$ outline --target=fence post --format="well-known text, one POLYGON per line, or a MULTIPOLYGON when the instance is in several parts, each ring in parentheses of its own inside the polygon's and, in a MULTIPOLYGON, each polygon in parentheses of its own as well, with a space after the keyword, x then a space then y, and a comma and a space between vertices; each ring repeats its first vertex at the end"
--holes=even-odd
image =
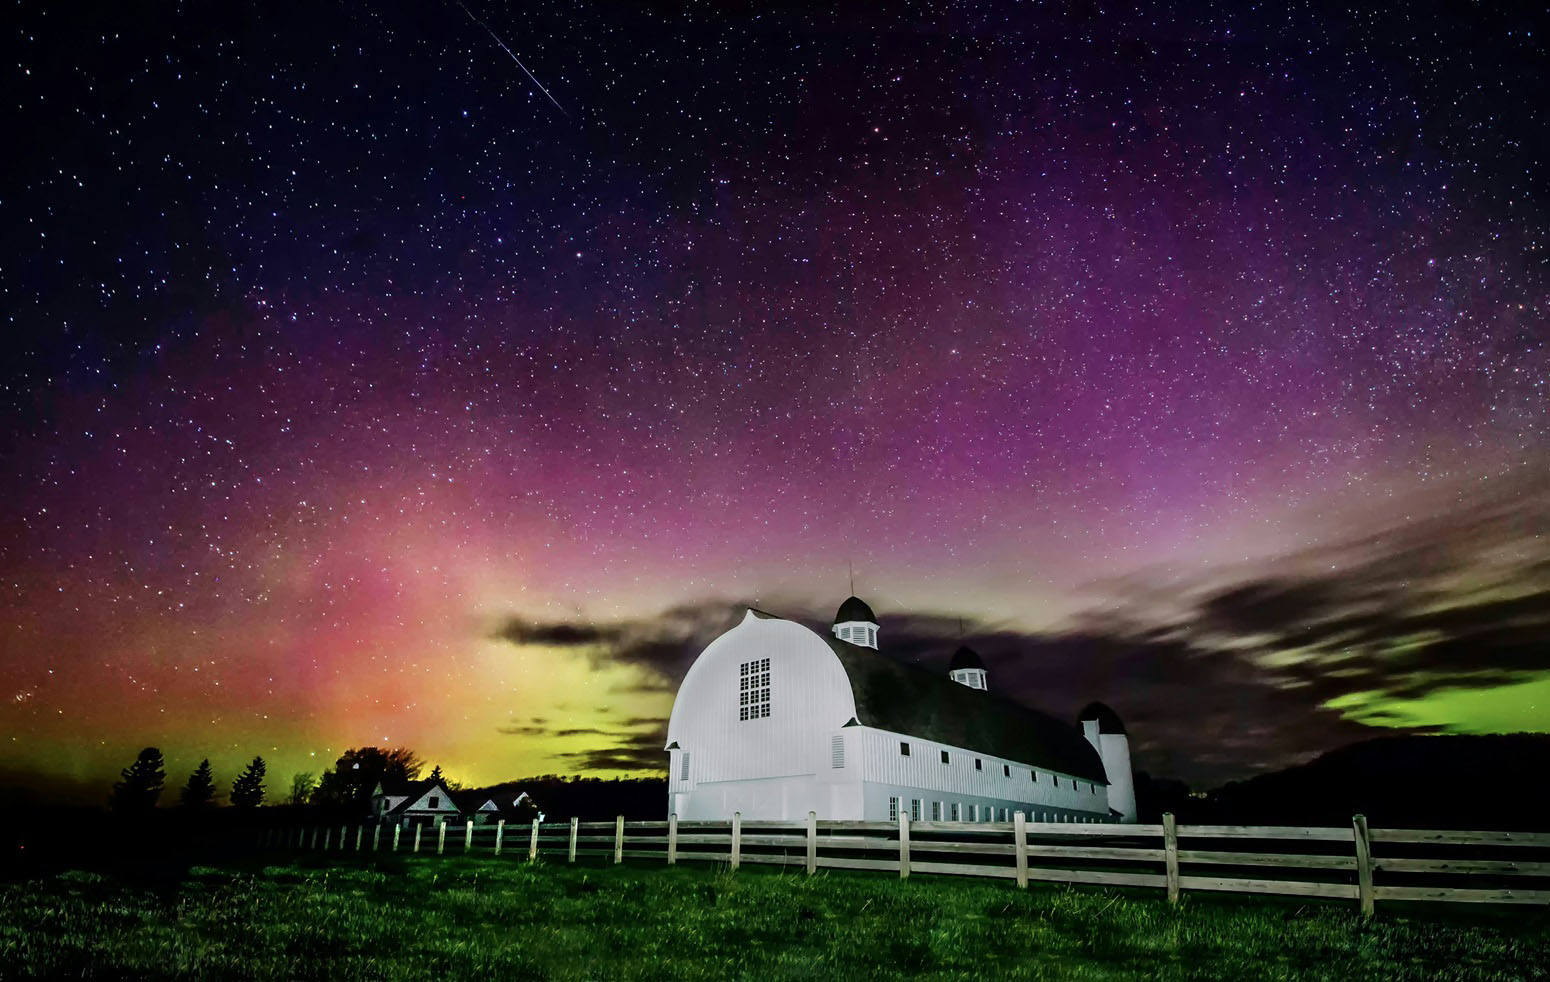
POLYGON ((444 818, 439 821, 438 829, 439 833, 438 838, 437 854, 440 855, 444 854, 444 848, 446 833, 446 819, 444 818))
POLYGON ((676 812, 669 815, 668 828, 667 855, 667 864, 676 865, 677 853, 678 821, 676 812))
POLYGON ((466 821, 465 832, 465 842, 464 847, 465 853, 471 850, 474 823, 472 819, 466 821))
POLYGON ((379 851, 382 826, 380 823, 375 826, 372 844, 372 851, 375 852, 379 851))
POLYGON ((733 871, 739 868, 741 857, 741 811, 734 813, 732 820, 731 837, 730 867, 733 871))
POLYGON ((1360 910, 1362 918, 1371 918, 1375 910, 1375 903, 1369 832, 1365 815, 1358 814, 1353 817, 1353 828, 1357 863, 1360 910))
POLYGON ((816 812, 811 810, 807 814, 806 829, 806 873, 811 876, 816 872, 817 862, 816 812))
POLYGON ((392 851, 397 852, 399 848, 401 828, 401 826, 395 824, 393 836, 392 851))
POLYGON ((577 843, 579 827, 579 817, 573 816, 570 821, 570 829, 567 861, 573 864, 576 860, 577 843))
POLYGON ((346 847, 346 841, 348 826, 343 824, 341 827, 341 833, 339 843, 339 848, 342 852, 346 847))
POLYGON ((415 826, 415 834, 412 852, 417 853, 420 851, 421 837, 423 826, 417 823, 415 826))
POLYGON ((332 839, 331 834, 332 832, 331 827, 324 829, 324 834, 323 851, 328 851, 330 848, 332 839))
POLYGON ((910 874, 910 820, 908 812, 901 808, 899 815, 899 879, 907 879, 910 874))
POLYGON ((364 839, 364 825, 358 825, 355 846, 355 851, 361 852, 364 839))
POLYGON ((1026 888, 1028 881, 1028 850, 1026 834, 1026 814, 1021 811, 1016 811, 1013 816, 1014 820, 1014 846, 1016 870, 1016 880, 1018 888, 1026 888))
POLYGON ((1166 883, 1168 902, 1175 904, 1179 903, 1181 890, 1179 867, 1175 816, 1171 812, 1163 814, 1163 824, 1166 870, 1166 883))
POLYGON ((503 840, 503 832, 505 820, 503 819, 498 820, 494 848, 494 855, 499 856, 501 852, 503 840))
POLYGON ((302 848, 305 843, 305 827, 298 826, 296 831, 297 831, 294 848, 298 849, 302 848))
POLYGON ((529 847, 529 862, 536 860, 538 853, 539 830, 540 824, 539 819, 536 817, 532 820, 529 847))
POLYGON ((315 850, 318 848, 319 827, 313 825, 309 848, 315 850))
POLYGON ((614 863, 619 865, 622 861, 622 853, 623 849, 625 820, 623 814, 616 816, 616 829, 614 855, 614 863))

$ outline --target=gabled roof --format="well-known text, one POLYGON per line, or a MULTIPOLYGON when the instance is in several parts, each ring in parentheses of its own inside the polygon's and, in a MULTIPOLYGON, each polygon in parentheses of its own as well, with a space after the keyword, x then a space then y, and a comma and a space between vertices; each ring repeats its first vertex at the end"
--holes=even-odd
POLYGON ((1101 759, 1090 743, 1069 725, 1043 713, 982 690, 968 688, 944 675, 896 662, 873 650, 829 636, 823 638, 837 655, 851 683, 860 724, 891 731, 1031 765, 1101 784, 1108 784, 1101 759))
POLYGON ((442 783, 433 779, 425 779, 414 781, 390 781, 385 779, 377 785, 385 796, 403 798, 388 810, 387 814, 401 814, 407 811, 429 791, 439 787, 456 805, 455 799, 442 783))

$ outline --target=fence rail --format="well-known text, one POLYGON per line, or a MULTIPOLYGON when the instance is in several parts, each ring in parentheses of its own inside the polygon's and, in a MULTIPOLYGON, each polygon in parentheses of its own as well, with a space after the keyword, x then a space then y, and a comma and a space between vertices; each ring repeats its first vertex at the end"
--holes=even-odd
POLYGON ((1244 893, 1355 900, 1364 916, 1372 916, 1378 900, 1550 905, 1550 834, 1517 832, 1371 829, 1359 814, 1348 828, 1178 825, 1170 813, 1161 824, 1095 825, 1026 822, 1020 812, 1008 823, 911 822, 821 821, 811 812, 805 821, 688 822, 671 815, 667 821, 538 823, 508 828, 504 821, 487 826, 323 826, 266 830, 262 846, 340 852, 525 853, 530 861, 543 857, 611 857, 665 861, 800 866, 811 874, 822 868, 891 872, 902 878, 921 873, 1012 879, 1023 888, 1030 881, 1162 889, 1175 904, 1185 891, 1244 893))

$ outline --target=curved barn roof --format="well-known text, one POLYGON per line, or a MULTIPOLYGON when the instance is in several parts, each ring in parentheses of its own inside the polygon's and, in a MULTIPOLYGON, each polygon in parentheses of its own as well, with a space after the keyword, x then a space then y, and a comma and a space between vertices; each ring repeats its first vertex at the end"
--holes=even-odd
POLYGON ((1108 783, 1101 759, 1090 743, 1069 725, 1043 713, 982 690, 968 688, 939 673, 893 661, 870 648, 854 645, 831 636, 824 639, 835 653, 852 685, 859 724, 921 738, 1031 765, 1101 784, 1108 783))

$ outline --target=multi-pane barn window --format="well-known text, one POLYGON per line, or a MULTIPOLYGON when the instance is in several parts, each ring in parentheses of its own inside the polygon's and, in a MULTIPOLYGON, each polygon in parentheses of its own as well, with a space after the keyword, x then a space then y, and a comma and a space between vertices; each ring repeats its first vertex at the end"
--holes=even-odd
POLYGON ((943 803, 939 800, 931 802, 931 820, 937 822, 942 820, 942 807, 943 803))
POLYGON ((912 799, 910 810, 910 817, 912 821, 920 821, 922 817, 922 799, 912 799))
POLYGON ((900 798, 895 796, 889 796, 889 821, 897 821, 899 816, 900 798))
POLYGON ((770 676, 769 659, 763 658, 740 664, 740 720, 748 720, 768 717, 770 713, 770 676))

